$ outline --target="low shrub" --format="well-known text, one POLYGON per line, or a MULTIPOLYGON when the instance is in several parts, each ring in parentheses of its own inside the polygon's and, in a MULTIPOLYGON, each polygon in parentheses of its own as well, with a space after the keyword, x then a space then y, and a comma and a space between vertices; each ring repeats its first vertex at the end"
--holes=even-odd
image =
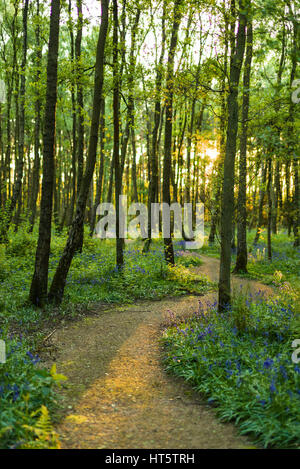
POLYGON ((62 375, 58 375, 54 366, 50 371, 39 367, 39 357, 33 354, 28 348, 27 342, 21 337, 7 337, 3 332, 0 336, 6 345, 6 363, 0 364, 0 448, 4 449, 11 448, 20 448, 30 446, 47 448, 59 443, 57 438, 55 439, 48 411, 57 405, 56 385, 65 379, 62 375), (44 430, 40 434, 39 430, 44 430))
POLYGON ((249 297, 242 302, 240 298, 226 314, 219 315, 214 305, 210 306, 207 312, 200 310, 190 321, 168 328, 163 335, 163 341, 165 348, 165 361, 167 369, 191 382, 196 389, 207 397, 209 402, 217 406, 217 413, 223 421, 235 421, 239 426, 241 433, 253 436, 257 442, 265 447, 299 447, 300 437, 300 365, 292 362, 292 340, 300 337, 296 335, 293 326, 296 314, 292 301, 289 305, 286 296, 265 302, 259 294, 257 298, 249 297))
POLYGON ((23 257, 30 257, 35 255, 36 244, 36 240, 24 229, 21 229, 10 238, 6 248, 6 253, 8 256, 23 257))

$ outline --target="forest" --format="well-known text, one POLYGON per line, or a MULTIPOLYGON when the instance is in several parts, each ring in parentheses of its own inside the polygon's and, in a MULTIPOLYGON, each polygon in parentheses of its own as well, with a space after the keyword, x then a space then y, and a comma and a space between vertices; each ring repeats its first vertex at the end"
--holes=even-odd
POLYGON ((0 0, 0 449, 8 449, 226 449, 300 449, 300 188, 299 184, 300 126, 300 0, 0 0))

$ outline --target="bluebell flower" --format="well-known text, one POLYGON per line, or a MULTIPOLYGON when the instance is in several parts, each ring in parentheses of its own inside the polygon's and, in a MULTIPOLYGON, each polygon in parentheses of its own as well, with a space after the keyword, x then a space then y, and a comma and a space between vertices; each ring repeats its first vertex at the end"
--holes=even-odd
POLYGON ((274 383, 274 381, 273 381, 270 386, 270 392, 272 393, 276 392, 276 387, 274 383))
POLYGON ((288 375, 284 366, 282 365, 280 365, 280 370, 282 375, 285 380, 288 379, 288 375))
POLYGON ((264 363, 263 366, 265 369, 271 368, 274 362, 272 359, 268 358, 264 363))

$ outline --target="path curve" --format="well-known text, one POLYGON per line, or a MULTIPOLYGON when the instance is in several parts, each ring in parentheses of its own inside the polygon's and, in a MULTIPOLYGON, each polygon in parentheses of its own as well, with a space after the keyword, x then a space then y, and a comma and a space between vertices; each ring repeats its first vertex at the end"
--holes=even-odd
MULTIPOLYGON (((199 298, 191 296, 154 302, 145 301, 126 307, 115 307, 97 311, 97 315, 67 326, 57 331, 52 339, 58 350, 57 361, 57 370, 69 378, 68 390, 64 392, 68 414, 57 428, 64 449, 99 449, 103 448, 126 449, 164 449, 245 448, 253 445, 247 438, 239 436, 236 427, 232 424, 223 424, 216 418, 214 410, 182 380, 166 374, 162 367, 160 344, 161 324, 170 310, 177 315, 184 315, 197 311, 199 298)), ((205 263, 196 270, 206 275, 213 281, 217 281, 219 264, 217 259, 201 256, 205 263)), ((235 277, 233 283, 238 289, 241 284, 252 291, 264 290, 267 294, 271 293, 271 289, 259 283, 235 277)), ((202 302, 216 300, 216 293, 211 293, 200 298, 202 302)))

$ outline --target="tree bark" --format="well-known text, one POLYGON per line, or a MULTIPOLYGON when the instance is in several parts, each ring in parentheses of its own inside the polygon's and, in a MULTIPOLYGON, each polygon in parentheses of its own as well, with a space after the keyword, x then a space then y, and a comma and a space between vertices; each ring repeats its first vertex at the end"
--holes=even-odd
POLYGON ((247 272, 247 262, 248 258, 247 249, 247 216, 246 199, 247 177, 247 152, 248 130, 249 105, 250 101, 250 91, 251 69, 253 49, 253 31, 251 21, 248 21, 247 28, 247 42, 246 57, 244 67, 244 86, 242 114, 242 123, 240 143, 239 179, 239 186, 237 210, 237 255, 235 268, 235 272, 238 273, 247 272))
POLYGON ((76 207, 75 217, 71 226, 67 242, 60 260, 51 285, 48 297, 50 303, 60 304, 63 298, 67 275, 73 258, 79 243, 84 221, 85 211, 91 183, 95 167, 97 150, 102 96, 104 76, 104 55, 108 26, 108 14, 109 0, 101 0, 102 15, 101 16, 101 23, 97 47, 97 52, 95 70, 95 78, 94 87, 93 106, 90 136, 86 167, 82 181, 76 207))
MULTIPOLYGON (((296 105, 291 99, 290 103, 287 127, 288 137, 288 154, 292 162, 294 171, 294 190, 292 203, 293 219, 294 247, 300 247, 300 200, 299 177, 299 156, 297 153, 297 141, 295 126, 295 111, 296 105)), ((300 37, 299 32, 299 23, 293 15, 293 39, 291 55, 292 63, 292 67, 290 77, 290 84, 291 90, 296 76, 297 65, 298 61, 297 59, 299 52, 299 41, 300 37)), ((289 8, 292 15, 292 10, 289 3, 289 8)))
POLYGON ((102 195, 103 189, 104 167, 104 158, 105 146, 104 142, 105 138, 105 100, 104 96, 101 105, 100 128, 100 163, 99 174, 97 180, 96 194, 93 209, 92 217, 90 227, 90 236, 92 237, 94 233, 96 224, 97 209, 100 203, 102 195))
POLYGON ((269 261, 272 261, 272 238, 271 240, 272 232, 272 160, 270 156, 267 163, 268 169, 267 189, 268 203, 268 213, 267 234, 267 245, 268 257, 269 261))
POLYGON ((224 51, 224 73, 222 79, 222 87, 223 91, 221 95, 221 106, 220 129, 220 148, 219 153, 220 153, 217 164, 216 173, 216 182, 214 191, 215 195, 213 204, 210 230, 209 239, 208 238, 209 245, 213 245, 215 243, 215 239, 217 232, 217 228, 220 216, 220 202, 222 190, 222 185, 223 169, 226 150, 226 132, 227 110, 226 95, 227 97, 227 81, 228 59, 229 40, 228 35, 229 21, 227 11, 224 12, 225 28, 225 36, 224 40, 225 44, 224 51))
POLYGON ((247 6, 245 0, 239 0, 239 24, 236 42, 235 46, 232 45, 230 67, 230 88, 228 98, 228 117, 227 134, 226 151, 224 163, 224 172, 222 202, 221 219, 221 251, 220 264, 219 287, 218 309, 221 313, 226 309, 231 300, 231 287, 230 283, 231 275, 231 249, 232 229, 234 210, 234 177, 237 135, 238 125, 238 90, 245 47, 245 39, 246 17, 244 11, 247 6))
POLYGON ((43 141, 43 177, 42 190, 41 209, 38 244, 36 254, 35 269, 31 285, 29 297, 30 301, 37 306, 43 305, 46 299, 48 282, 48 272, 51 237, 51 227, 53 200, 54 172, 54 165, 55 153, 54 149, 55 135, 57 92, 57 79, 60 15, 60 0, 52 0, 51 10, 47 73, 47 83, 44 130, 43 141))
MULTIPOLYGON (((170 183, 172 167, 172 143, 173 111, 174 78, 174 63, 175 55, 178 39, 178 32, 182 15, 181 8, 182 10, 182 0, 176 0, 174 3, 174 9, 172 31, 167 65, 166 88, 166 109, 165 114, 166 118, 165 123, 164 158, 163 175, 163 202, 170 206, 171 202, 170 189, 170 183)), ((164 236, 164 245, 165 259, 168 264, 174 265, 175 263, 173 244, 172 237, 164 236)))
POLYGON ((155 93, 154 118, 154 124, 152 134, 151 156, 150 161, 150 180, 149 185, 148 208, 148 237, 145 242, 143 250, 144 252, 148 252, 150 248, 152 238, 151 229, 151 222, 152 218, 151 211, 152 204, 156 203, 158 196, 158 181, 159 177, 158 170, 158 139, 161 120, 161 96, 163 76, 163 62, 165 54, 166 33, 165 28, 166 18, 165 20, 166 10, 166 1, 164 1, 162 15, 162 43, 160 57, 156 70, 155 93))
MULTIPOLYGON (((76 72, 77 80, 77 122, 78 126, 76 147, 77 149, 77 189, 77 197, 80 193, 84 169, 84 107, 83 86, 81 80, 82 68, 81 64, 82 46, 83 22, 83 17, 82 0, 77 0, 78 19, 77 26, 77 33, 75 41, 76 72)), ((78 245, 76 249, 77 251, 81 252, 82 250, 84 238, 84 226, 82 226, 80 235, 78 237, 78 245)))
POLYGON ((261 228, 263 225, 264 220, 263 219, 263 211, 265 195, 266 191, 267 171, 267 163, 263 161, 262 166, 261 184, 259 200, 258 218, 256 234, 253 244, 255 248, 256 244, 257 246, 260 236, 261 228))
MULTIPOLYGON (((26 83, 26 71, 27 55, 28 29, 27 25, 28 17, 29 0, 24 0, 22 20, 23 24, 23 34, 22 57, 22 61, 20 73, 21 77, 20 84, 20 100, 16 90, 16 98, 18 102, 16 112, 16 131, 17 133, 15 137, 16 145, 16 154, 14 183, 12 196, 5 216, 5 221, 1 225, 1 229, 0 240, 5 240, 7 237, 7 232, 11 223, 14 211, 21 196, 24 162, 24 150, 25 128, 25 105, 26 83)), ((18 77, 17 78, 17 85, 18 83, 18 77)))
POLYGON ((113 113, 114 135, 114 140, 113 155, 114 163, 115 185, 115 199, 116 221, 116 264, 118 269, 122 268, 124 263, 123 254, 123 240, 120 236, 120 218, 119 214, 120 210, 120 202, 119 198, 121 194, 122 180, 119 149, 120 151, 120 103, 119 77, 118 54, 118 5, 117 0, 113 0, 113 78, 113 113))
MULTIPOLYGON (((30 225, 29 232, 32 232, 34 225, 36 217, 36 208, 40 182, 40 143, 41 121, 41 99, 39 91, 36 98, 35 109, 35 118, 34 141, 34 161, 32 181, 32 189, 30 205, 30 225)), ((40 38, 40 25, 39 21, 40 9, 40 0, 37 0, 37 11, 36 15, 37 19, 37 24, 35 32, 36 44, 36 65, 37 69, 36 76, 36 83, 40 82, 41 69, 42 55, 41 43, 40 38)))
POLYGON ((77 124, 76 101, 75 90, 78 77, 77 70, 77 64, 75 61, 74 38, 73 24, 72 19, 72 4, 71 0, 69 0, 68 10, 69 20, 69 28, 70 42, 72 71, 71 84, 71 92, 72 114, 72 176, 72 189, 70 205, 68 212, 68 217, 67 224, 70 225, 73 219, 75 205, 76 199, 76 178, 77 174, 76 165, 77 143, 77 134, 76 130, 77 124))

